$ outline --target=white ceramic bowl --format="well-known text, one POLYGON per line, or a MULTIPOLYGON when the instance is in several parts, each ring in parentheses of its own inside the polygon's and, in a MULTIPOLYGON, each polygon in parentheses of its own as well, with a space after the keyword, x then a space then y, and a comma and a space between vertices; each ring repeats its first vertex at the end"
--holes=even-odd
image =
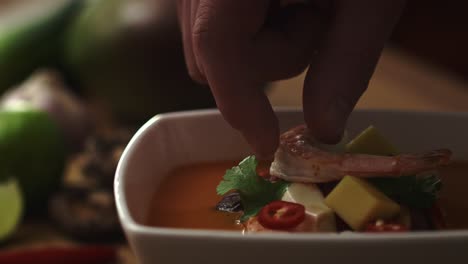
MULTIPOLYGON (((399 263, 468 263, 468 231, 445 231, 398 234, 363 234, 353 233, 331 234, 253 234, 245 235, 232 231, 197 230, 150 227, 144 224, 149 210, 151 199, 158 185, 169 170, 175 166, 202 161, 226 160, 241 159, 252 152, 239 134, 228 126, 216 110, 201 111, 183 112, 158 115, 146 123, 135 135, 125 150, 116 171, 115 188, 116 202, 120 219, 131 247, 141 263, 219 263, 254 264, 263 263, 271 264, 282 263, 371 263, 375 264, 388 263, 394 264, 399 263)), ((455 159, 468 159, 468 114, 442 113, 425 113, 382 111, 357 111, 350 117, 348 131, 351 137, 372 123, 381 130, 403 151, 417 151, 446 147, 454 151, 455 159)), ((282 130, 289 128, 302 122, 302 113, 296 110, 281 109, 277 111, 282 130)))

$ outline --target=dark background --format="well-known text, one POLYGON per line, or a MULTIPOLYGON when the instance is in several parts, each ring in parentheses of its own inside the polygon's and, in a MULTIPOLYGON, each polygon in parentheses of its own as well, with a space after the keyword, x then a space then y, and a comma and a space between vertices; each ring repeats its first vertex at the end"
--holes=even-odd
POLYGON ((391 43, 395 46, 429 63, 434 64, 454 73, 468 81, 468 1, 458 0, 441 1, 429 0, 408 0, 405 10, 391 38, 391 43))

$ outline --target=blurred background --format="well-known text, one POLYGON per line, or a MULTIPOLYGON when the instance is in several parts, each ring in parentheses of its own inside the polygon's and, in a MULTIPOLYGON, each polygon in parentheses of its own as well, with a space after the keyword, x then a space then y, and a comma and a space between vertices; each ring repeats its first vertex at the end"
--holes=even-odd
POLYGON ((391 41, 396 47, 400 48, 408 53, 413 54, 423 61, 444 69, 453 73, 466 80, 468 79, 468 51, 466 48, 468 45, 468 18, 465 11, 468 9, 468 2, 460 0, 452 0, 446 1, 442 4, 438 1, 431 0, 425 1, 419 0, 407 1, 406 9, 399 23, 394 31, 391 41))
POLYGON ((56 0, 34 1, 22 0, 18 1, 1 1, 1 12, 0 35, 1 47, 0 68, 3 72, 0 76, 0 92, 21 82, 37 69, 49 67, 58 70, 71 89, 84 97, 102 105, 121 118, 131 121, 142 121, 160 112, 213 106, 209 91, 196 86, 186 74, 175 12, 174 1, 134 0, 88 1, 56 0))
MULTIPOLYGON (((172 111, 215 107, 214 102, 208 88, 194 83, 187 75, 173 0, 0 0, 0 158, 0 174, 0 251, 26 247, 33 244, 48 245, 75 245, 85 243, 109 243, 117 249, 120 263, 133 263, 124 241, 113 205, 112 182, 116 164, 124 147, 136 129, 155 114, 172 111)), ((439 1, 431 0, 411 0, 408 5, 383 54, 369 88, 358 104, 358 108, 380 108, 434 111, 468 111, 468 29, 467 2, 460 0, 439 1)), ((300 106, 303 75, 291 79, 272 83, 267 91, 274 106, 300 106)))
MULTIPOLYGON (((1 0, 0 5, 0 91, 4 91, 24 80, 36 70, 42 68, 52 68, 58 70, 70 89, 94 103, 111 110, 113 114, 127 121, 142 122, 160 112, 214 106, 209 92, 193 83, 186 75, 173 1, 167 0, 129 0, 91 1, 51 0, 38 1, 16 0, 1 0)), ((389 46, 408 57, 464 80, 468 77, 468 53, 465 48, 468 43, 466 8, 467 4, 460 0, 451 0, 443 5, 433 0, 423 1, 416 0, 408 2, 406 9, 390 40, 389 46)))

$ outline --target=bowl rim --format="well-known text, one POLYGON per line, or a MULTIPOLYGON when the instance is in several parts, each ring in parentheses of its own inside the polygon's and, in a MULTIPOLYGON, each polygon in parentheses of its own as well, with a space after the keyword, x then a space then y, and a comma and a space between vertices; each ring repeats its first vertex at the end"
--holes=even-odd
MULTIPOLYGON (((351 241, 354 243, 364 243, 384 241, 387 242, 392 241, 399 242, 403 241, 438 240, 445 239, 449 240, 468 239, 468 230, 421 231, 406 233, 380 233, 372 234, 352 232, 332 233, 296 233, 293 235, 283 232, 246 234, 238 231, 220 230, 177 228, 157 227, 144 225, 136 222, 132 217, 129 211, 125 196, 123 180, 125 181, 124 172, 127 165, 128 157, 134 148, 137 141, 153 126, 158 122, 167 119, 194 118, 202 116, 221 116, 219 110, 215 109, 203 109, 195 110, 174 112, 158 114, 147 121, 133 136, 125 148, 117 165, 114 182, 114 191, 117 210, 120 222, 126 232, 154 236, 196 238, 203 238, 236 240, 240 239, 258 241, 289 241, 326 242, 328 241, 336 243, 351 241)), ((468 112, 417 111, 409 110, 379 109, 357 109, 353 112, 384 114, 394 113, 435 116, 456 116, 468 119, 468 112)), ((296 107, 274 107, 276 113, 299 113, 303 109, 296 107)))

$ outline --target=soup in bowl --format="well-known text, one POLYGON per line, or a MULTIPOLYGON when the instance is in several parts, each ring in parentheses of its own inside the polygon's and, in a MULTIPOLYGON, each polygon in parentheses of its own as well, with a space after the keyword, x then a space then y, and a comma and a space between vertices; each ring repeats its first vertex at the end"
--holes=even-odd
MULTIPOLYGON (((275 200, 287 200, 284 196, 290 194, 289 203, 296 205, 302 203, 291 198, 303 187, 318 186, 317 190, 321 191, 326 208, 333 209, 326 213, 322 225, 307 225, 306 232, 293 232, 292 228, 278 228, 277 223, 255 222, 257 215, 243 219, 243 212, 249 210, 219 210, 220 201, 234 209, 240 203, 229 203, 236 189, 222 194, 217 190, 227 169, 235 168, 242 159, 246 162, 254 160, 250 149, 239 133, 228 126, 216 110, 160 114, 151 120, 138 131, 125 150, 117 169, 115 189, 119 216, 132 249, 142 263, 197 263, 218 261, 224 263, 253 262, 278 263, 298 263, 313 261, 324 263, 343 263, 355 259, 362 263, 400 263, 436 263, 449 260, 467 260, 468 254, 463 249, 467 248, 468 234, 465 214, 468 202, 464 197, 468 181, 463 177, 467 166, 463 161, 468 159, 468 149, 465 140, 468 130, 468 115, 449 113, 424 113, 381 111, 356 111, 350 118, 347 131, 348 150, 362 149, 364 144, 349 144, 372 125, 403 154, 443 148, 450 150, 450 162, 436 168, 443 186, 435 197, 437 202, 411 216, 412 227, 404 225, 406 220, 399 221, 401 232, 369 232, 369 218, 363 218, 364 213, 357 214, 359 221, 353 220, 356 215, 349 216, 337 207, 351 208, 353 204, 346 204, 347 198, 339 195, 337 199, 328 198, 334 193, 342 193, 343 186, 356 186, 360 187, 360 180, 345 176, 327 187, 325 183, 305 183, 287 178, 278 180, 287 182, 281 196, 268 200, 258 207, 257 212, 275 200)), ((277 110, 282 132, 303 124, 301 111, 290 109, 277 110)), ((384 203, 385 215, 390 212, 393 217, 383 220, 391 222, 403 214, 406 203, 400 201, 402 196, 392 197, 388 190, 381 190, 397 208, 384 203)), ((245 202, 239 205, 249 208, 253 207, 245 202)), ((381 226, 375 217, 374 226, 381 226)), ((351 188, 352 198, 356 189, 351 188)))

